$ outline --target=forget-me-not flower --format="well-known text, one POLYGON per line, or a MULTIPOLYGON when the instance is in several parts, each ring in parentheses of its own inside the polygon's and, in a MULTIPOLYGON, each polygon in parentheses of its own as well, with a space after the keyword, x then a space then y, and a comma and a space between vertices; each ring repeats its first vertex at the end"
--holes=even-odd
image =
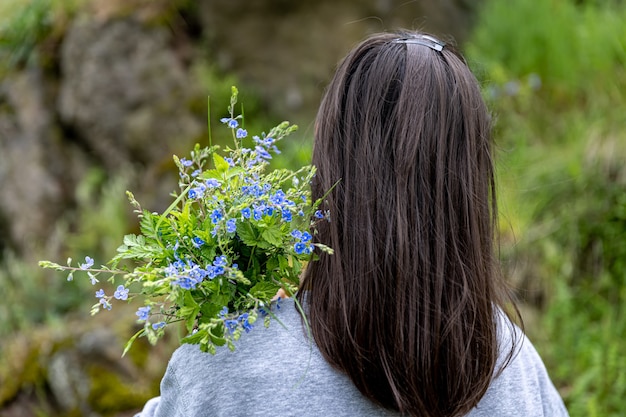
POLYGON ((139 307, 136 313, 137 317, 138 315, 138 320, 145 321, 148 319, 150 314, 151 308, 150 306, 145 306, 143 307, 139 307))
POLYGON ((90 268, 94 265, 94 261, 91 257, 87 256, 85 258, 85 263, 84 263, 80 265, 80 269, 85 270, 90 268))
POLYGON ((240 138, 238 139, 245 138, 247 135, 247 131, 245 129, 239 128, 236 132, 236 138, 240 138))
POLYGON ((157 330, 161 328, 165 327, 166 323, 163 321, 160 322, 152 324, 152 326, 153 330, 157 330))
POLYGON ((123 285, 119 285, 116 290, 114 294, 114 298, 121 300, 127 300, 128 298, 129 289, 125 288, 123 285))

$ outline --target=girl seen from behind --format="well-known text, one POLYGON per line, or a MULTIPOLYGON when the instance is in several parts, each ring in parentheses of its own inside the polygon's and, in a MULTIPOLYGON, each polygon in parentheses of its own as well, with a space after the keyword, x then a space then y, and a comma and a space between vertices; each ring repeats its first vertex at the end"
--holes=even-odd
POLYGON ((322 209, 330 212, 330 221, 320 221, 314 239, 335 249, 334 255, 320 253, 318 261, 310 262, 295 300, 285 300, 273 311, 279 321, 265 330, 261 325, 240 341, 235 352, 221 350, 214 356, 200 352, 195 346, 184 345, 175 352, 161 385, 161 397, 150 401, 140 416, 248 416, 273 414, 300 416, 334 415, 347 416, 564 416, 568 414, 533 346, 503 311, 514 306, 499 272, 496 256, 496 197, 489 114, 476 81, 460 54, 430 35, 417 32, 398 32, 373 35, 351 50, 340 64, 325 93, 316 119, 313 164, 318 168, 312 187, 314 200, 327 194, 322 209))

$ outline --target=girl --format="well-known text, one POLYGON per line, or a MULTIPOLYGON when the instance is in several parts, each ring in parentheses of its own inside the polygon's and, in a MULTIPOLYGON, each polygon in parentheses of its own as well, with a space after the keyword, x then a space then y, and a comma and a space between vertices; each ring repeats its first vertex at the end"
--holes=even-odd
POLYGON ((294 300, 283 300, 275 313, 281 324, 254 330, 239 342, 234 354, 224 348, 213 357, 188 344, 175 352, 161 385, 161 398, 149 401, 140 416, 433 416, 567 416, 567 412, 533 346, 503 311, 513 305, 498 271, 494 248, 497 212, 489 114, 474 78, 462 57, 451 47, 429 35, 416 32, 384 33, 368 38, 349 53, 338 68, 321 103, 316 123, 313 163, 319 169, 312 187, 314 201, 335 185, 324 202, 332 221, 320 223, 315 239, 334 248, 335 255, 320 254, 319 261, 309 263, 297 298, 306 315, 302 318, 294 300))

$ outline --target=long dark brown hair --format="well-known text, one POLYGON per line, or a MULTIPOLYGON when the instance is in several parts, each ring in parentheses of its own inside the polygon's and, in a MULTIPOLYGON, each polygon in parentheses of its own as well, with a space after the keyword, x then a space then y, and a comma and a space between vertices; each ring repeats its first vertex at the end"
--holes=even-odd
MULTIPOLYGON (((469 412, 481 399, 498 369, 498 311, 511 301, 498 273, 495 254, 496 210, 494 171, 490 138, 490 118, 477 82, 461 56, 448 44, 440 51, 424 45, 400 42, 396 39, 423 36, 419 32, 375 34, 356 47, 342 60, 323 98, 316 122, 313 162, 319 169, 312 185, 315 200, 336 184, 325 200, 323 209, 330 210, 330 222, 320 221, 315 239, 334 248, 334 255, 320 254, 320 260, 309 264, 298 296, 307 306, 309 326, 317 346, 330 364, 348 375, 363 394, 380 405, 413 416, 456 416, 469 412)), ((510 359, 514 349, 500 354, 510 359)))

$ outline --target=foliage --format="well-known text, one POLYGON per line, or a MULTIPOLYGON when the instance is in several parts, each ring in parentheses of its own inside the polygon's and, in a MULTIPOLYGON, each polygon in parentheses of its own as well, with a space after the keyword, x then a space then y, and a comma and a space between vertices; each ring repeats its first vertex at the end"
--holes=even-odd
POLYGON ((0 4, 0 73, 25 64, 37 56, 37 51, 48 47, 60 36, 61 28, 67 21, 69 16, 73 14, 82 4, 85 0, 3 0, 0 4))
MULTIPOLYGON (((232 74, 224 73, 219 70, 215 64, 207 64, 213 59, 208 56, 203 59, 195 62, 191 70, 199 85, 199 90, 208 92, 210 101, 214 103, 226 102, 229 98, 228 90, 224 86, 244 84, 232 74)), ((256 86, 245 84, 245 91, 240 92, 240 101, 245 102, 245 112, 242 106, 242 113, 246 118, 246 128, 251 131, 260 131, 265 126, 277 124, 281 119, 270 111, 271 107, 260 98, 261 94, 256 86)), ((311 160, 312 142, 310 137, 310 132, 297 130, 290 135, 290 140, 281 145, 281 158, 272 160, 272 168, 291 168, 305 165, 311 160)), ((212 139, 215 144, 228 144, 232 140, 228 132, 215 131, 212 139)), ((192 108, 202 108, 201 114, 206 113, 206 99, 199 103, 193 103, 192 108)), ((209 115, 209 120, 211 124, 219 122, 215 115, 209 115)))
POLYGON ((310 164, 297 170, 280 169, 265 173, 272 152, 277 153, 276 143, 296 128, 285 121, 261 136, 253 136, 254 148, 243 147, 243 141, 248 135, 241 125, 243 117, 234 113, 238 92, 233 86, 228 117, 220 120, 230 128, 235 145, 234 149, 226 148, 227 158, 220 155, 218 146, 202 148, 197 144, 189 159, 174 157, 180 176, 180 194, 173 193, 174 201, 163 213, 152 213, 142 208, 130 192, 129 198, 139 216, 141 234, 126 234, 116 256, 105 267, 93 268, 94 260, 87 256, 83 264, 74 267, 70 258, 66 266, 46 261, 41 261, 40 266, 69 272, 68 280, 72 281, 75 271, 85 272, 93 285, 98 283, 100 274, 110 275, 109 281, 115 286, 121 281, 112 295, 107 295, 102 288, 95 292, 99 302, 92 307, 93 315, 103 309, 111 310, 113 299, 128 300, 139 297, 146 301, 136 314, 144 326, 127 344, 127 350, 137 337, 144 335, 154 344, 163 335, 167 324, 183 321, 189 334, 181 342, 199 344, 202 350, 214 353, 217 346, 225 345, 234 350, 234 342, 245 332, 249 332, 260 315, 269 326, 272 300, 281 288, 290 296, 297 290, 303 263, 315 258, 314 248, 329 252, 333 251, 320 243, 313 243, 309 230, 314 230, 315 222, 328 220, 328 214, 316 209, 321 201, 312 202, 309 187, 316 170, 310 164), (128 270, 119 264, 125 260, 132 260, 134 267, 128 270))
POLYGON ((552 336, 545 349, 554 362, 554 378, 566 386, 572 414, 593 415, 618 415, 623 408, 626 395, 626 373, 619 363, 620 354, 626 347, 626 310, 622 301, 626 299, 626 171, 622 164, 626 155, 626 146, 609 146, 612 154, 599 156, 597 151, 586 151, 588 161, 578 175, 567 178, 562 174, 553 173, 561 179, 553 182, 550 196, 543 196, 544 200, 537 206, 533 228, 537 231, 551 229, 538 247, 525 249, 536 260, 543 264, 546 272, 559 279, 553 283, 555 293, 545 317, 547 330, 552 336))
MULTIPOLYGON (((6 249, 0 264, 0 286, 10 303, 0 303, 0 337, 8 337, 14 333, 30 330, 33 326, 56 320, 69 312, 79 310, 84 301, 85 294, 92 290, 87 282, 69 286, 59 281, 56 275, 40 269, 24 258, 19 256, 10 249, 6 249)), ((75 197, 77 207, 67 211, 66 216, 58 221, 49 242, 53 246, 61 243, 74 253, 82 254, 91 253, 105 253, 115 248, 121 234, 128 229, 125 213, 125 205, 119 197, 127 186, 126 179, 130 173, 124 172, 113 178, 109 178, 99 169, 94 168, 88 171, 76 188, 75 197)))
POLYGON ((492 0, 484 2, 480 22, 467 48, 468 53, 477 66, 480 62, 479 74, 483 73, 487 81, 501 87, 507 84, 509 89, 516 89, 512 83, 534 74, 539 82, 549 89, 554 104, 580 104, 571 101, 580 97, 581 93, 595 95, 598 87, 607 83, 614 83, 626 64, 626 28, 623 24, 626 14, 626 9, 621 4, 608 2, 603 8, 591 3, 576 5, 572 0, 557 0, 537 2, 532 0, 518 0, 511 2, 492 0), (518 22, 525 22, 522 27, 518 22))
POLYGON ((619 362, 626 349, 626 316, 622 301, 626 298, 626 175, 623 163, 626 158, 625 117, 623 111, 626 99, 626 34, 623 22, 626 17, 626 7, 623 3, 594 1, 578 2, 559 0, 540 2, 529 0, 502 1, 486 0, 475 33, 467 48, 470 60, 484 85, 485 96, 494 110, 496 140, 498 144, 499 198, 504 247, 502 251, 506 265, 517 265, 510 273, 527 287, 520 288, 520 297, 537 287, 541 289, 539 322, 529 322, 527 328, 572 416, 618 416, 626 407, 626 372, 619 362))

